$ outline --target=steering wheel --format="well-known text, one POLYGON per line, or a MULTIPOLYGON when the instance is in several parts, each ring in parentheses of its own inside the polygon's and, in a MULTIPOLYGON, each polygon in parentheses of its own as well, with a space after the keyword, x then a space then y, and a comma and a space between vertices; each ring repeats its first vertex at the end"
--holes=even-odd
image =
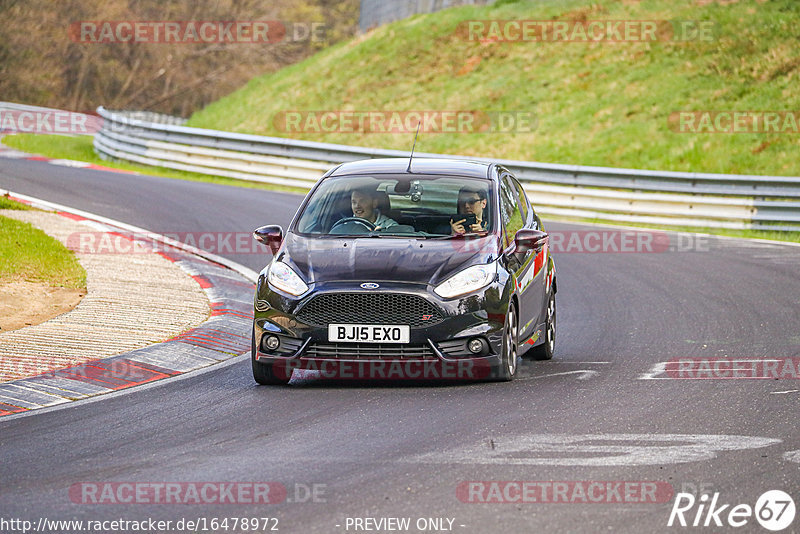
POLYGON ((354 223, 363 226, 366 230, 370 232, 375 230, 376 225, 370 221, 366 219, 358 217, 345 217, 336 222, 331 228, 330 233, 333 233, 333 230, 342 225, 349 223, 354 223))

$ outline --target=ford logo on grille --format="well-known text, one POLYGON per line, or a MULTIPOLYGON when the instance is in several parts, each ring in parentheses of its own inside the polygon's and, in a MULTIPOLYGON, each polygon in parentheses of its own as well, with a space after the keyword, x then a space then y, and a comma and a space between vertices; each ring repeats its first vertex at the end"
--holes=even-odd
POLYGON ((359 285, 361 286, 360 287, 364 289, 376 289, 381 286, 378 285, 380 284, 374 283, 363 283, 359 285))

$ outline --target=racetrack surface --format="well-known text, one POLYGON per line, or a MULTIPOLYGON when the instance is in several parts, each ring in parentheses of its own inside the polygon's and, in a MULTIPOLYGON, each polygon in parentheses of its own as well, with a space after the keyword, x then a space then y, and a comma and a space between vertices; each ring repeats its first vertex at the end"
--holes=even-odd
MULTIPOLYGON (((800 444, 796 420, 800 383, 795 380, 679 380, 659 371, 658 364, 680 357, 779 358, 800 356, 800 247, 708 238, 688 252, 556 254, 559 294, 556 357, 552 362, 523 361, 519 379, 511 383, 440 384, 336 383, 308 380, 285 387, 257 387, 246 360, 96 401, 0 422, 0 509, 4 518, 166 520, 235 517, 277 517, 279 532, 355 532, 347 518, 409 517, 415 533, 417 518, 450 518, 455 532, 666 532, 674 497, 659 503, 464 503, 455 491, 463 481, 645 481, 670 484, 675 491, 699 487, 719 494, 719 504, 754 504, 765 490, 784 489, 800 504, 800 444), (87 504, 71 500, 69 487, 80 482, 237 482, 281 482, 288 490, 288 500, 275 504, 87 504), (315 501, 299 502, 295 492, 315 484, 322 493, 315 501)), ((302 198, 296 195, 150 177, 58 167, 41 162, 0 159, 0 187, 161 232, 248 232, 265 223, 287 224, 302 198)), ((220 254, 258 271, 269 258, 259 254, 220 254)), ((591 230, 587 225, 549 223, 548 231, 591 230)), ((743 531, 765 532, 752 516, 743 531)), ((800 530, 799 518, 785 532, 800 530)), ((685 515, 693 522, 696 507, 685 515)))

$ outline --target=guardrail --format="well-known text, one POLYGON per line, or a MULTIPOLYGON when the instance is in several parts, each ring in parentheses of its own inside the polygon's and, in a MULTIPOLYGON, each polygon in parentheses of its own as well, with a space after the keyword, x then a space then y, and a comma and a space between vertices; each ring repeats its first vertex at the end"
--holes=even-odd
MULTIPOLYGON (((800 177, 777 177, 653 171, 564 165, 423 153, 416 153, 417 157, 454 158, 497 162, 509 168, 520 179, 540 214, 662 225, 800 231, 800 177)), ((102 158, 128 161, 211 175, 305 188, 310 188, 326 170, 339 163, 369 158, 408 157, 408 152, 295 140, 187 127, 173 123, 181 120, 154 115, 145 120, 135 112, 113 112, 100 107, 97 111, 104 120, 103 127, 94 137, 94 148, 102 158)))

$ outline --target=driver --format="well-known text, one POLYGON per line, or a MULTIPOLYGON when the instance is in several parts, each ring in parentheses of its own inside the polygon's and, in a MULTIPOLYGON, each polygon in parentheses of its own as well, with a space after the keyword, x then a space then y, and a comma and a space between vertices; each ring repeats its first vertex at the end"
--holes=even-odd
POLYGON ((376 196, 375 191, 369 188, 360 188, 352 191, 351 196, 351 207, 354 217, 364 218, 374 224, 376 230, 391 227, 399 224, 392 219, 381 213, 377 207, 378 203, 378 199, 376 196))

